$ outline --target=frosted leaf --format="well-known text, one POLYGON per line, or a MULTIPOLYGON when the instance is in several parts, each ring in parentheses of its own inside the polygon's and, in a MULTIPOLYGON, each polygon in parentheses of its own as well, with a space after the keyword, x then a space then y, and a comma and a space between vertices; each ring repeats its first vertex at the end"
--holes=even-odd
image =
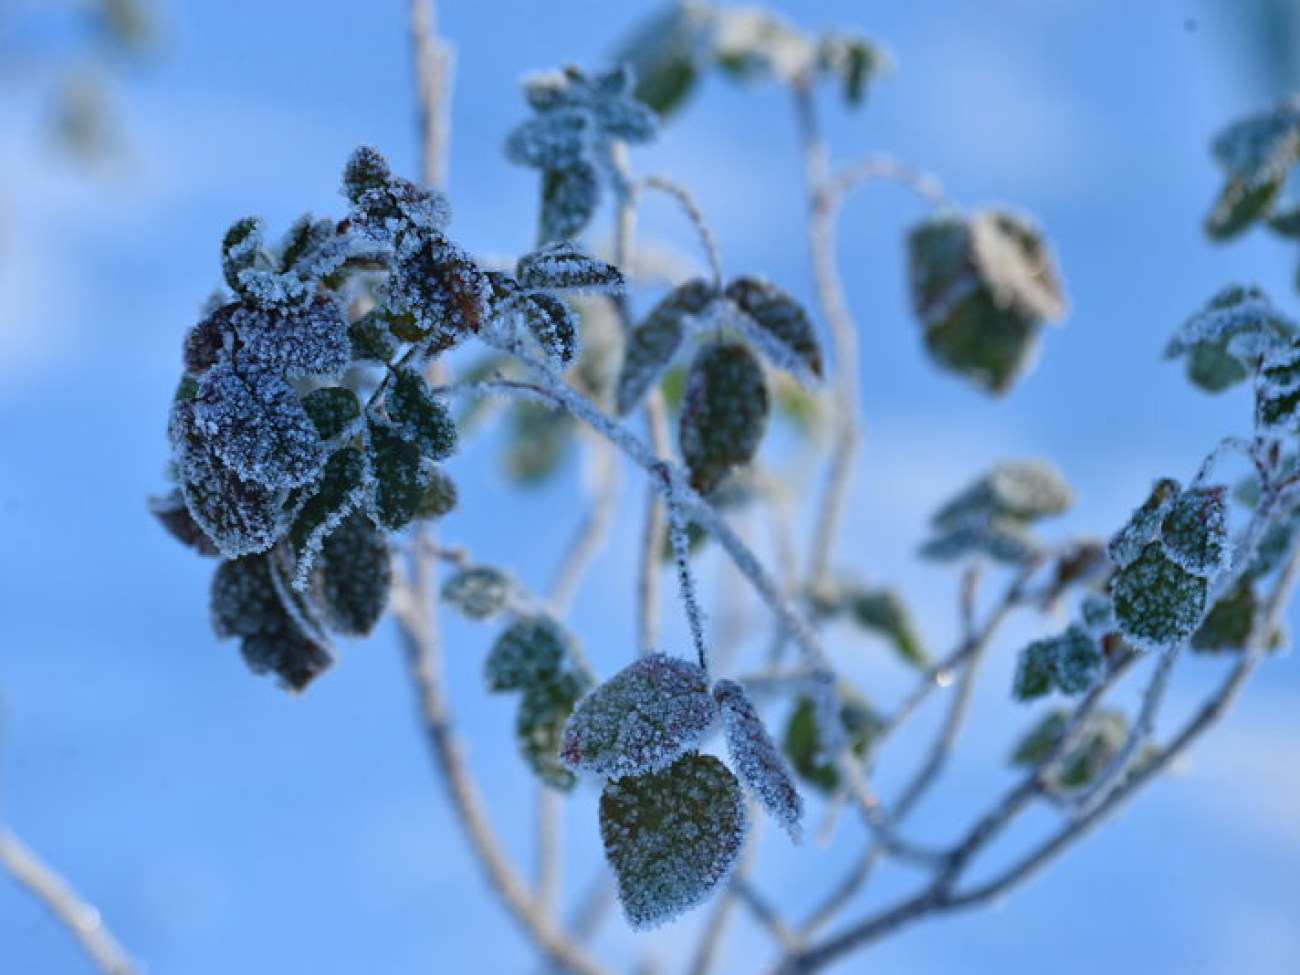
POLYGON ((224 362, 207 371, 194 402, 194 427, 210 441, 217 456, 239 476, 270 487, 295 487, 311 481, 319 471, 324 460, 315 427, 290 384, 272 370, 253 367, 238 368, 224 362))
POLYGON ((560 756, 571 769, 607 777, 635 775, 664 768, 699 743, 718 717, 718 705, 709 692, 707 677, 698 665, 659 653, 639 658, 581 700, 566 726, 560 756))
POLYGON ((1186 571, 1205 576, 1213 575, 1226 561, 1228 553, 1226 517, 1226 487, 1219 486, 1186 491, 1172 500, 1161 522, 1161 539, 1166 554, 1186 571))
POLYGON ((553 290, 574 289, 614 293, 621 292, 625 285, 624 277, 616 267, 588 255, 570 241, 560 240, 546 245, 520 258, 515 273, 520 284, 527 288, 553 290))
POLYGON ((560 760, 558 752, 565 725, 576 703, 588 689, 585 680, 572 673, 553 674, 551 680, 527 685, 521 698, 515 726, 516 738, 522 756, 541 781, 552 788, 568 792, 576 782, 576 776, 560 760))
POLYGON ((1250 639, 1258 606, 1258 599, 1250 582, 1242 582, 1222 596, 1210 610, 1192 637, 1189 647, 1198 652, 1209 653, 1241 651, 1250 639))
POLYGON ((783 19, 760 7, 726 7, 715 10, 714 55, 719 67, 744 81, 771 78, 791 83, 810 73, 816 62, 817 49, 813 42, 783 19))
POLYGON ((427 471, 429 481, 417 507, 415 517, 420 518, 440 518, 455 508, 458 500, 458 493, 455 483, 447 473, 440 468, 434 467, 427 471))
POLYGON ((1086 722, 1077 743, 1064 755, 1054 779, 1060 787, 1071 789, 1081 788, 1089 784, 1107 767, 1123 747, 1128 735, 1128 721, 1123 712, 1111 708, 1095 712, 1086 722))
POLYGON ((338 376, 349 366, 352 352, 348 334, 348 324, 342 308, 334 297, 322 295, 302 305, 280 308, 267 308, 244 304, 231 311, 231 324, 238 337, 238 362, 277 369, 291 378, 310 376, 338 376))
MULTIPOLYGON (((825 794, 833 793, 839 786, 840 776, 832 755, 827 754, 818 722, 818 709, 810 696, 799 696, 787 724, 781 747, 794 770, 804 782, 825 794)), ((843 685, 838 685, 836 691, 839 708, 838 722, 842 727, 853 755, 860 757, 866 753, 884 726, 884 720, 866 701, 843 685)))
POLYGON ((554 108, 521 123, 509 134, 504 147, 506 158, 517 164, 544 170, 563 170, 587 160, 594 137, 595 120, 590 110, 584 107, 565 106, 554 108))
POLYGON ((363 502, 367 488, 364 459, 360 451, 347 447, 337 451, 329 458, 320 477, 310 488, 311 493, 302 504, 289 534, 295 560, 294 587, 300 590, 305 589, 323 542, 349 514, 363 502))
POLYGON ((362 512, 352 511, 324 539, 312 573, 311 592, 325 623, 338 633, 354 636, 367 635, 373 630, 386 608, 392 583, 391 557, 384 533, 362 512))
POLYGON ((983 555, 995 561, 1010 564, 1019 564, 1032 557, 1039 548, 1038 542, 1024 521, 1003 516, 993 516, 986 518, 972 518, 940 531, 938 535, 925 543, 920 550, 921 557, 938 561, 952 561, 972 555, 983 555))
POLYGON ((663 117, 673 114, 691 93, 710 54, 713 12, 709 5, 696 2, 683 2, 668 5, 637 26, 625 40, 613 60, 630 66, 635 82, 633 93, 636 99, 663 117))
POLYGON ((736 779, 717 758, 690 752, 660 771, 617 779, 607 783, 600 800, 600 828, 606 856, 616 875, 620 900, 627 920, 634 929, 648 929, 669 922, 704 900, 729 874, 740 856, 747 827, 744 799, 736 779))
POLYGON ((1024 648, 1019 660, 1013 688, 1015 697, 1021 701, 1033 700, 1055 690, 1067 695, 1077 695, 1090 689, 1101 676, 1104 663, 1100 647, 1091 633, 1083 627, 1073 624, 1062 634, 1034 641, 1024 648))
POLYGON ((601 183, 597 169, 591 164, 583 162, 561 169, 545 170, 542 178, 539 238, 544 243, 577 237, 592 219, 599 205, 601 197, 601 183))
POLYGON ((680 348, 688 319, 703 313, 718 296, 712 285, 702 279, 694 279, 673 289, 653 307, 644 320, 629 333, 616 389, 616 407, 619 415, 625 415, 637 406, 648 392, 660 379, 680 348))
POLYGON ((269 272, 273 267, 270 257, 264 249, 262 222, 253 216, 237 220, 227 231, 222 241, 222 269, 227 285, 238 293, 244 293, 243 277, 250 271, 269 272))
POLYGON ((1083 626, 1092 634, 1098 637, 1114 631, 1116 625, 1112 600, 1108 596, 1098 593, 1089 593, 1080 601, 1079 616, 1083 626))
POLYGON ((396 316, 408 315, 417 330, 416 335, 432 355, 450 348, 479 331, 486 316, 490 289, 488 278, 467 253, 443 237, 427 235, 399 256, 388 281, 384 302, 386 310, 396 316))
POLYGON ((749 463, 756 454, 765 432, 769 408, 769 398, 762 368, 749 350, 739 343, 717 342, 704 347, 697 355, 688 373, 679 424, 679 441, 683 459, 690 474, 691 485, 703 495, 712 492, 736 467, 749 463))
POLYGON ((292 224, 281 243, 279 251, 279 267, 282 272, 296 271, 303 276, 312 279, 320 279, 330 274, 340 266, 349 254, 351 245, 348 236, 338 233, 338 224, 328 218, 316 219, 310 214, 305 214, 292 224))
POLYGON ((1265 427, 1294 431, 1300 426, 1300 345, 1293 345, 1275 349, 1264 359, 1256 385, 1256 410, 1259 423, 1265 427))
POLYGON ((1185 321, 1174 334, 1164 352, 1168 359, 1185 358, 1188 377, 1197 386, 1209 392, 1221 391, 1246 378, 1272 350, 1288 346, 1297 330, 1296 324, 1274 306, 1262 290, 1255 286, 1234 285, 1223 289, 1213 296, 1203 309, 1185 321))
POLYGON ((761 349, 774 364, 797 374, 809 373, 819 378, 822 374, 822 355, 811 321, 802 306, 777 286, 757 277, 741 277, 729 282, 724 293, 757 327, 755 338, 761 349))
POLYGON ((177 477, 186 505, 197 524, 224 556, 233 558, 270 548, 287 527, 283 509, 287 491, 281 487, 271 487, 239 477, 216 454, 213 443, 197 424, 195 417, 196 403, 192 398, 174 402, 169 425, 169 434, 177 477))
POLYGON ((217 556, 219 551, 195 520, 189 510, 179 489, 174 489, 166 495, 149 498, 149 509, 171 536, 204 556, 217 556))
POLYGON ((1148 497, 1131 516, 1129 520, 1109 541, 1107 550, 1111 561, 1120 567, 1125 567, 1141 555, 1150 541, 1156 537, 1161 523, 1181 489, 1177 481, 1166 477, 1157 481, 1148 497))
POLYGON ((913 229, 908 238, 912 301, 924 329, 926 347, 939 365, 960 374, 996 395, 1006 391, 1027 365, 1036 348, 1040 322, 1060 317, 1064 312, 1064 299, 1053 259, 1038 231, 1022 217, 1004 211, 983 211, 969 217, 947 214, 930 218, 913 229))
POLYGON ((597 102, 596 111, 597 121, 606 136, 618 139, 630 145, 643 145, 652 142, 658 133, 658 120, 654 110, 630 98, 604 98, 597 102))
POLYGON ((352 358, 366 362, 389 363, 397 354, 397 345, 387 325, 387 315, 382 311, 377 309, 368 312, 349 326, 348 334, 352 358))
POLYGON ((187 335, 183 350, 183 360, 187 374, 198 377, 220 361, 229 359, 234 337, 234 312, 241 306, 237 303, 228 303, 217 308, 195 325, 187 335))
POLYGON ((824 73, 833 75, 840 81, 841 89, 845 102, 852 107, 858 107, 864 100, 868 87, 892 67, 891 59, 886 51, 863 35, 842 33, 830 33, 823 35, 818 45, 817 55, 818 67, 824 73))
POLYGON ((418 509, 430 482, 431 476, 416 446, 388 428, 372 423, 370 427, 369 446, 369 460, 374 479, 371 510, 377 522, 386 528, 397 530, 409 523, 418 509))
POLYGON ((1206 220, 1206 233, 1214 239, 1225 240, 1236 236, 1267 214, 1284 183, 1288 172, 1300 158, 1300 103, 1292 98, 1284 101, 1271 111, 1246 118, 1231 125, 1219 134, 1212 143, 1212 154, 1226 175, 1227 181, 1206 220))
MULTIPOLYGON (((556 621, 548 616, 524 616, 510 625, 496 640, 485 662, 485 675, 488 688, 493 691, 525 690, 554 681, 570 652, 570 637, 556 621)), ((558 734, 555 744, 558 750, 558 734)))
POLYGON ((803 813, 803 801, 792 781, 790 772, 752 703, 739 683, 723 679, 714 684, 713 694, 720 706, 729 754, 741 781, 759 803, 787 832, 796 843, 802 839, 801 821, 803 813))
POLYGON ((392 174, 387 163, 375 149, 363 146, 354 151, 345 168, 343 191, 352 206, 351 222, 360 232, 381 243, 391 243, 404 235, 419 236, 440 232, 450 220, 450 212, 444 197, 435 191, 423 189, 410 181, 392 174))
POLYGON ((580 350, 577 319, 566 301, 542 291, 527 291, 510 296, 498 307, 502 314, 512 315, 524 325, 536 340, 549 361, 560 370, 575 362, 580 350))
POLYGON ((442 599, 470 619, 483 620, 502 612, 508 605, 515 585, 508 574, 492 566, 476 565, 460 569, 445 581, 441 591, 442 599))
POLYGON ((328 648, 304 634, 284 607, 276 591, 266 555, 252 555, 225 562, 218 566, 212 581, 211 606, 213 629, 219 638, 241 637, 241 650, 245 660, 254 673, 275 672, 287 688, 301 690, 332 663, 328 648))
POLYGON ((352 430, 361 413, 360 404, 355 393, 346 387, 320 387, 309 392, 302 397, 302 406, 314 424, 321 440, 329 441, 352 430))
POLYGON ((385 408, 394 429, 402 436, 416 446, 423 457, 436 461, 445 459, 455 451, 457 444, 457 432, 452 416, 443 403, 436 398, 420 374, 410 369, 399 369, 394 374, 385 398, 385 408))
POLYGON ((1168 557, 1159 541, 1147 545, 1136 559, 1118 571, 1110 584, 1116 619, 1121 633, 1137 645, 1146 648, 1166 648, 1177 644, 1193 634, 1205 615, 1208 583, 1204 577, 1190 573, 1168 557))
POLYGON ((922 668, 928 666, 929 658, 916 632, 911 616, 901 598, 895 591, 887 589, 857 591, 851 599, 849 607, 853 619, 860 627, 877 632, 885 636, 900 658, 913 667, 922 668))

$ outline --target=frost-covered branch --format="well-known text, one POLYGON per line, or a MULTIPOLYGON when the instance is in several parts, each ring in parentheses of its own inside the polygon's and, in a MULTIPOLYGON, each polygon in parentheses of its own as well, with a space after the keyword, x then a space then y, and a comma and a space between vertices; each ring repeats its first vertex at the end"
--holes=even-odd
POLYGON ((96 968, 104 975, 133 975, 137 971, 116 938, 106 925, 99 910, 83 898, 70 884, 6 827, 0 825, 0 867, 17 883, 27 890, 72 934, 96 968))

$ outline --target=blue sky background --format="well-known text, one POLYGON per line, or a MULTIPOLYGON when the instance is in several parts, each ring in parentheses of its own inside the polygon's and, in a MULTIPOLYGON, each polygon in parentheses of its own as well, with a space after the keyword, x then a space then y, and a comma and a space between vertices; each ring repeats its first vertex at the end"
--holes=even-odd
MULTIPOLYGON (((255 212, 279 229, 304 210, 339 214, 338 172, 354 145, 371 142, 409 173, 416 162, 404 4, 190 2, 168 5, 162 53, 123 93, 131 163, 108 179, 89 179, 41 149, 37 92, 8 84, 0 111, 0 561, 0 815, 87 893, 150 973, 528 971, 529 949, 486 893, 427 765, 392 631, 348 648, 336 669, 296 700, 246 673, 234 647, 210 636, 205 598, 211 565, 176 546, 147 516, 143 498, 163 485, 165 419, 182 337, 217 278, 217 241, 233 218, 255 212)), ((1112 531, 1158 475, 1188 477, 1218 437, 1248 429, 1245 396, 1205 397, 1159 356, 1170 330, 1224 283, 1256 280, 1294 314, 1294 253, 1257 234, 1228 247, 1209 245, 1198 228, 1218 183, 1205 146, 1223 123, 1271 103, 1284 83, 1236 16, 1256 3, 1207 0, 994 0, 873 5, 842 1, 779 6, 814 28, 857 24, 890 47, 899 64, 859 115, 826 100, 829 133, 841 162, 883 148, 937 173, 962 204, 1012 203, 1038 215, 1055 244, 1073 304, 1066 326, 1049 334, 1039 368, 998 404, 926 365, 906 300, 900 237, 920 207, 899 190, 873 186, 848 204, 842 231, 845 283, 864 330, 861 368, 868 428, 858 487, 838 548, 846 567, 903 585, 933 646, 953 641, 954 578, 913 559, 930 510, 999 457, 1051 456, 1079 490, 1078 508, 1052 531, 1112 531)), ((1042 877, 990 910, 919 926, 843 968, 901 973, 1002 972, 1290 973, 1300 969, 1300 845, 1300 664, 1292 653, 1269 660, 1233 715, 1183 767, 1042 877)), ((443 3, 442 26, 458 50, 450 186, 457 236, 472 250, 500 255, 527 247, 534 224, 534 177, 500 156, 502 137, 525 113, 516 80, 530 69, 602 62, 621 33, 653 3, 443 3)), ((714 78, 658 145, 633 157, 641 172, 666 172, 693 189, 719 236, 727 270, 760 272, 809 297, 797 155, 788 101, 776 88, 736 89, 714 78)), ((575 461, 554 485, 520 499, 501 473, 494 443, 474 442, 450 464, 466 499, 444 534, 541 586, 571 529, 583 475, 575 461)), ((510 743, 511 703, 483 693, 478 669, 492 629, 448 623, 451 691, 501 831, 527 863, 532 791, 510 743)), ((917 832, 943 838, 1005 785, 1006 743, 1032 716, 1006 697, 1021 625, 994 656, 959 768, 916 817, 917 832)), ((631 654, 635 528, 613 539, 576 604, 573 625, 605 674, 631 654)), ((71 939, 22 893, 0 879, 0 972, 51 975, 88 971, 71 939)), ((852 828, 833 844, 790 850, 773 834, 760 861, 765 889, 794 904, 857 848, 852 828)), ((572 892, 599 866, 592 789, 571 803, 572 892)), ((671 963, 696 921, 649 938, 628 935, 615 917, 600 939, 621 960, 646 943, 671 963)), ((883 702, 900 686, 900 673, 872 647, 844 645, 846 663, 883 702)), ((1212 684, 1222 664, 1190 660, 1172 701, 1185 710, 1212 684)), ((745 971, 767 956, 764 937, 742 923, 732 944, 745 971)), ((656 203, 644 223, 690 246, 673 212, 656 203)), ((884 874, 872 901, 904 888, 908 875, 884 874)), ((620 523, 636 525, 642 491, 631 490, 620 523)))

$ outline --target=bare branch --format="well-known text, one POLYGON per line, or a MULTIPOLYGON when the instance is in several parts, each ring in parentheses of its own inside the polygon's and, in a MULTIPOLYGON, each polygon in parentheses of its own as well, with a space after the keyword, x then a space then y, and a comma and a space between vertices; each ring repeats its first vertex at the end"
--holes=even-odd
POLYGON ((423 183, 430 188, 443 189, 446 181, 448 134, 448 109, 453 72, 454 55, 450 47, 437 33, 435 0, 411 0, 409 15, 419 116, 421 175, 423 183))

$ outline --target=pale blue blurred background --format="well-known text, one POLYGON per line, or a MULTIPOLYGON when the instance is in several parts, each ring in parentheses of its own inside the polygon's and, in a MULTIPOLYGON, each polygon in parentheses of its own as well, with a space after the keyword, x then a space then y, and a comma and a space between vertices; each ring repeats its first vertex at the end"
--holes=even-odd
MULTIPOLYGON (((232 218, 258 212, 280 229, 303 210, 338 214, 337 174, 355 144, 373 143, 409 174, 416 160, 404 5, 189 0, 164 7, 165 40, 155 64, 127 80, 122 113, 132 159, 108 177, 91 178, 42 150, 36 97, 12 84, 0 105, 0 793, 2 817, 87 892, 150 974, 528 972, 531 955, 469 861, 426 760, 392 631, 347 649, 338 667, 297 700, 246 673, 232 644, 218 645, 207 628, 208 564, 171 542, 146 514, 144 497, 162 486, 165 416, 183 334, 217 278, 216 243, 232 218)), ((1258 280, 1293 314, 1295 254, 1258 234, 1227 248, 1206 243, 1198 228, 1218 183, 1205 146, 1217 128, 1295 85, 1296 35, 1287 4, 1224 0, 994 0, 884 4, 783 2, 777 6, 811 27, 859 25, 894 51, 899 66, 854 116, 826 99, 830 133, 842 161, 882 147, 940 174, 961 203, 1012 202, 1038 215, 1055 243, 1073 303, 1067 326, 1049 335, 1040 367, 1002 404, 928 368, 907 308, 900 241, 919 206, 899 190, 874 186, 848 205, 843 234, 848 295, 864 326, 862 372, 868 430, 858 493, 839 546, 845 563, 874 578, 902 581, 934 646, 953 639, 953 578, 913 560, 930 509, 997 457, 1050 455, 1079 489, 1078 510, 1052 532, 1114 529, 1156 475, 1189 476, 1215 439, 1247 429, 1248 399, 1196 393, 1159 354, 1171 329, 1225 282, 1258 280)), ((1293 653, 1268 661, 1232 716, 1182 769, 1039 879, 991 910, 918 926, 841 969, 898 973, 1292 973, 1300 971, 1300 665, 1293 653)), ((442 4, 442 27, 458 49, 450 187, 458 239, 479 253, 510 253, 528 245, 534 221, 534 175, 504 162, 498 146, 524 112, 516 80, 530 69, 602 62, 619 36, 655 4, 485 0, 442 4)), ((719 235, 728 270, 761 272, 809 297, 791 111, 775 87, 740 90, 712 78, 680 121, 633 163, 690 185, 719 235)), ((474 443, 451 463, 465 499, 443 533, 542 585, 575 520, 583 473, 575 461, 555 484, 518 501, 491 443, 474 443)), ((512 702, 482 692, 478 668, 492 628, 449 625, 451 688, 498 825, 527 865, 532 790, 510 742, 512 702)), ((1010 737, 1031 719, 1005 693, 1022 627, 996 653, 960 773, 921 810, 916 827, 941 839, 1008 780, 1001 764, 1010 737)), ((631 653, 635 530, 612 543, 576 605, 575 627, 605 674, 631 653)), ((89 971, 67 934, 6 879, 0 877, 0 973, 56 975, 89 971)), ((797 904, 858 847, 851 829, 835 844, 790 851, 772 834, 760 875, 779 902, 797 904)), ((596 867, 594 793, 581 792, 568 819, 576 889, 596 867)), ((643 940, 671 963, 699 916, 647 941, 607 922, 600 943, 624 962, 643 940)), ((853 669, 887 700, 899 672, 860 646, 853 669)), ((1221 664, 1194 659, 1173 698, 1184 709, 1209 687, 1221 664)), ((734 972, 753 970, 768 953, 763 934, 738 926, 734 972)), ((675 214, 657 203, 646 225, 678 232, 675 214)), ((642 492, 631 491, 622 523, 635 525, 642 492)), ((909 878, 885 873, 877 899, 909 878)))

